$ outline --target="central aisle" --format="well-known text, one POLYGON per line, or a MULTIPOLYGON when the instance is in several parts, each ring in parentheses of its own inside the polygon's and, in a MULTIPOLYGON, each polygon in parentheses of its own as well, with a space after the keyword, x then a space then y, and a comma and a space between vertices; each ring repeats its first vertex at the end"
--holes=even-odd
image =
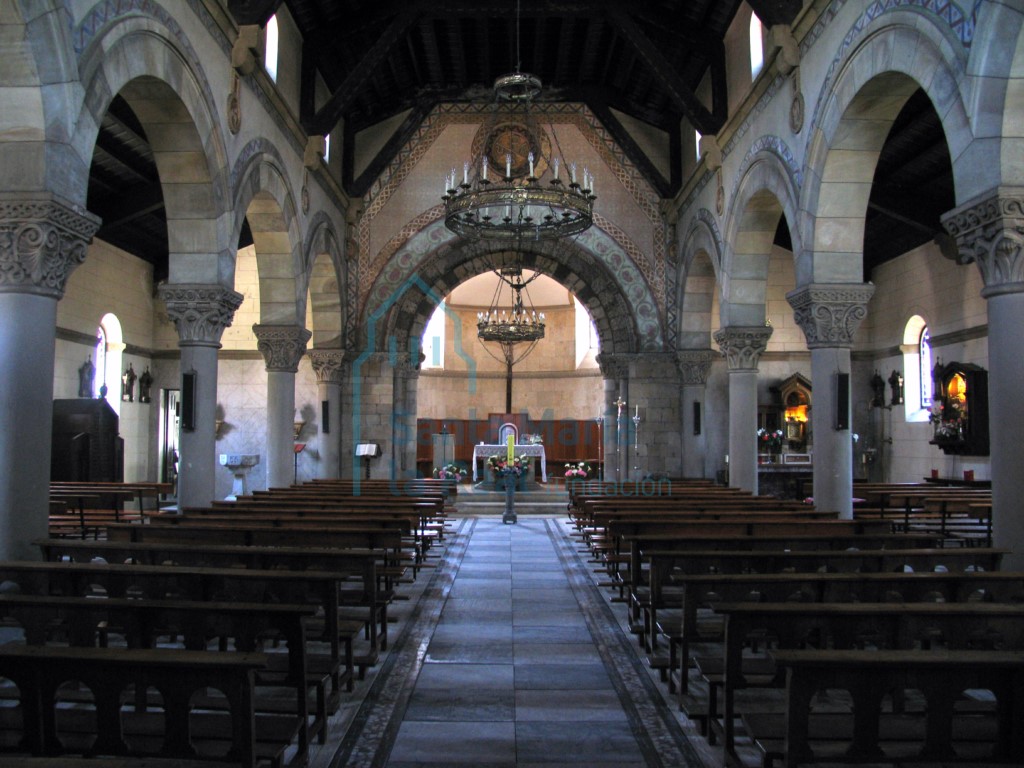
POLYGON ((498 518, 458 518, 443 559, 439 562, 421 596, 415 603, 342 742, 325 765, 405 768, 459 764, 477 766, 617 766, 704 766, 618 621, 568 536, 564 520, 521 516, 516 525, 503 525, 498 518))

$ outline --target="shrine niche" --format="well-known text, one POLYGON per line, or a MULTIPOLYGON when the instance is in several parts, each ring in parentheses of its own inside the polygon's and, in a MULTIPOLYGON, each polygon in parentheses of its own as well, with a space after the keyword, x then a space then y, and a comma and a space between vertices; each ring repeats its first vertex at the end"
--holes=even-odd
POLYGON ((811 395, 812 389, 810 380, 799 373, 795 373, 782 382, 779 388, 782 408, 784 438, 792 451, 802 451, 806 449, 809 440, 808 425, 812 400, 811 395))
POLYGON ((936 363, 933 372, 933 401, 930 418, 934 431, 930 444, 937 445, 945 454, 958 455, 989 456, 989 441, 987 371, 977 365, 955 362, 944 365, 936 363))

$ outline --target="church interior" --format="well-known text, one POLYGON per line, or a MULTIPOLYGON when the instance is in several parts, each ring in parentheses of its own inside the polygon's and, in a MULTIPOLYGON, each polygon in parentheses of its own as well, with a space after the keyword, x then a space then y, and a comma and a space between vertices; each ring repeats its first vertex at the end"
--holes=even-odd
POLYGON ((1018 765, 1024 750, 1024 472, 1024 360, 1017 335, 1024 324, 1024 5, 1010 0, 476 0, 80 0, 0 1, 0 651, 0 763, 31 768, 178 766, 726 766, 849 764, 1018 765))

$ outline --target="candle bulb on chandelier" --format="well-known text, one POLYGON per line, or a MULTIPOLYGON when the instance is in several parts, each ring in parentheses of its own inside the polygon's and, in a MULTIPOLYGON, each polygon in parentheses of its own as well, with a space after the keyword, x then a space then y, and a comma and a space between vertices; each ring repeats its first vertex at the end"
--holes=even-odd
POLYGON ((559 180, 559 158, 555 157, 553 161, 553 172, 554 180, 557 181, 559 180))
POLYGON ((463 184, 468 187, 469 182, 468 173, 469 175, 469 161, 464 162, 464 179, 463 184))
POLYGON ((506 154, 506 178, 511 178, 511 154, 506 154))
POLYGON ((528 153, 529 175, 531 178, 534 177, 534 155, 532 151, 528 153))
POLYGON ((570 171, 571 183, 575 185, 577 180, 576 175, 576 163, 570 163, 570 171))
POLYGON ((488 159, 486 155, 482 159, 482 180, 487 182, 488 178, 488 159))

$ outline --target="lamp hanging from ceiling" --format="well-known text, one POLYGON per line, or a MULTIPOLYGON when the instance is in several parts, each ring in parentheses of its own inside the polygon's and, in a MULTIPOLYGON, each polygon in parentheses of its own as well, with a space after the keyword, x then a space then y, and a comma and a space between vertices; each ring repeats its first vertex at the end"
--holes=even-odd
POLYGON ((478 157, 462 162, 461 181, 456 167, 445 179, 445 223, 450 230, 468 240, 497 239, 517 242, 568 237, 584 232, 593 224, 594 178, 586 167, 578 171, 576 162, 566 164, 552 124, 549 129, 554 139, 553 149, 531 110, 533 99, 541 92, 541 80, 535 76, 520 71, 519 48, 519 2, 516 4, 516 66, 514 72, 498 77, 494 84, 495 101, 492 106, 478 157))
POLYGON ((516 265, 494 270, 499 280, 487 312, 479 312, 477 318, 478 338, 483 342, 492 342, 500 348, 500 356, 493 351, 491 344, 485 343, 484 348, 493 357, 506 365, 506 398, 505 413, 512 413, 512 375, 514 366, 532 352, 538 341, 544 337, 546 320, 543 312, 538 313, 532 306, 526 286, 538 277, 540 273, 534 273, 524 281, 522 266, 516 265), (503 307, 502 297, 506 285, 511 293, 511 311, 503 307))

